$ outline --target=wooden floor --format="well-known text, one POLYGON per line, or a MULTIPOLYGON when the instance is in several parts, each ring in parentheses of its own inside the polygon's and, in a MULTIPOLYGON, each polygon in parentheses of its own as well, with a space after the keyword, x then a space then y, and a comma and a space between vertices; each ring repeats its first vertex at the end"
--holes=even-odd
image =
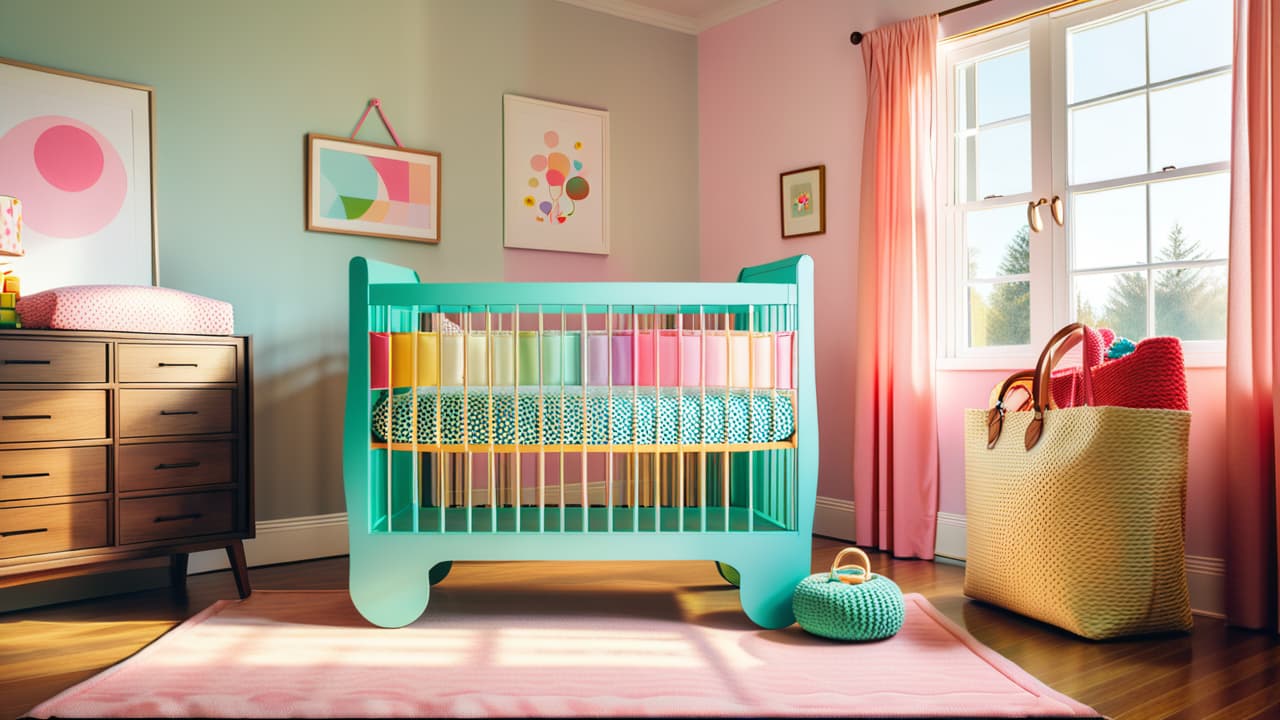
MULTIPOLYGON (((874 554, 874 569, 894 579, 905 591, 923 593, 939 609, 982 641, 1057 689, 1114 718, 1280 718, 1280 641, 1275 636, 1232 629, 1219 620, 1198 617, 1191 634, 1130 641, 1099 643, 1081 640, 1055 629, 962 598, 963 568, 940 563, 898 560, 874 554)), ((228 571, 190 577, 186 600, 176 599, 166 590, 158 590, 0 615, 0 718, 18 717, 39 702, 125 658, 216 599, 235 598, 235 586, 228 571)), ((251 570, 254 589, 302 589, 346 587, 347 558, 334 558, 251 570)), ((578 563, 520 563, 520 583, 583 585, 582 592, 591 592, 591 583, 603 582, 600 571, 584 571, 578 563)), ((668 576, 711 582, 715 572, 703 563, 637 563, 652 567, 637 581, 653 588, 654 579, 668 576)), ((497 566, 458 568, 444 584, 492 584, 495 573, 510 573, 514 563, 497 566)), ((814 570, 826 568, 841 544, 819 538, 814 545, 814 570)), ((626 577, 609 580, 614 590, 626 577)))

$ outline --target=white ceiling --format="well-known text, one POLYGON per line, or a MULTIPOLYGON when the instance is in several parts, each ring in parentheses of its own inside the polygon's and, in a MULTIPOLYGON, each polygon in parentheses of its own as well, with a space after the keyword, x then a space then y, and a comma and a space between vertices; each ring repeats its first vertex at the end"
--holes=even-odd
POLYGON ((560 0, 566 3, 689 34, 695 34, 743 14, 772 3, 777 0, 560 0))

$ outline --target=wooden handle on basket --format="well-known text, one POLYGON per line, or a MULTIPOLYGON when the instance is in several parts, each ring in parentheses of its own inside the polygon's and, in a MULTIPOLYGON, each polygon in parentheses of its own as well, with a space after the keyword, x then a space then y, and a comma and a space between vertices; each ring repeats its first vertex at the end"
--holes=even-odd
POLYGON ((836 579, 847 584, 858 585, 872 578, 870 560, 864 551, 856 547, 848 547, 839 552, 833 561, 830 572, 831 579, 836 579), (840 565, 841 559, 846 555, 851 553, 856 555, 860 563, 853 565, 840 565), (838 571, 847 568, 859 568, 863 570, 863 575, 841 575, 838 571))

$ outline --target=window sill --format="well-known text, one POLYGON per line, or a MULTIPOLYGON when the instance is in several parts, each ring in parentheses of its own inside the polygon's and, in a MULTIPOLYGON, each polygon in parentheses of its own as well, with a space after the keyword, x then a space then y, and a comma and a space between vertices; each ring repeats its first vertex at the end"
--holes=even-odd
MULTIPOLYGON (((1010 373, 1018 370, 1034 368, 1037 356, 1022 357, 1010 356, 1008 357, 965 357, 937 358, 936 363, 936 370, 940 372, 999 371, 1010 373)), ((1200 351, 1184 349, 1184 363, 1186 368, 1225 368, 1225 353, 1221 351, 1200 351)))

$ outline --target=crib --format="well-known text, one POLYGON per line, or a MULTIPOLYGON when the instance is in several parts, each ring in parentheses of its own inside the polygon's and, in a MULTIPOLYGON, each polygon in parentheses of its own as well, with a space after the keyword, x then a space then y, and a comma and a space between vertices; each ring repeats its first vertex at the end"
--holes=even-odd
POLYGON ((809 572, 818 457, 813 341, 812 259, 798 256, 741 270, 737 283, 421 283, 413 270, 357 257, 350 262, 349 364, 343 458, 350 541, 350 595, 358 611, 375 626, 400 627, 417 620, 428 604, 432 585, 445 579, 453 561, 602 560, 704 560, 737 570, 741 606, 752 622, 769 629, 792 624, 791 591, 809 572))

